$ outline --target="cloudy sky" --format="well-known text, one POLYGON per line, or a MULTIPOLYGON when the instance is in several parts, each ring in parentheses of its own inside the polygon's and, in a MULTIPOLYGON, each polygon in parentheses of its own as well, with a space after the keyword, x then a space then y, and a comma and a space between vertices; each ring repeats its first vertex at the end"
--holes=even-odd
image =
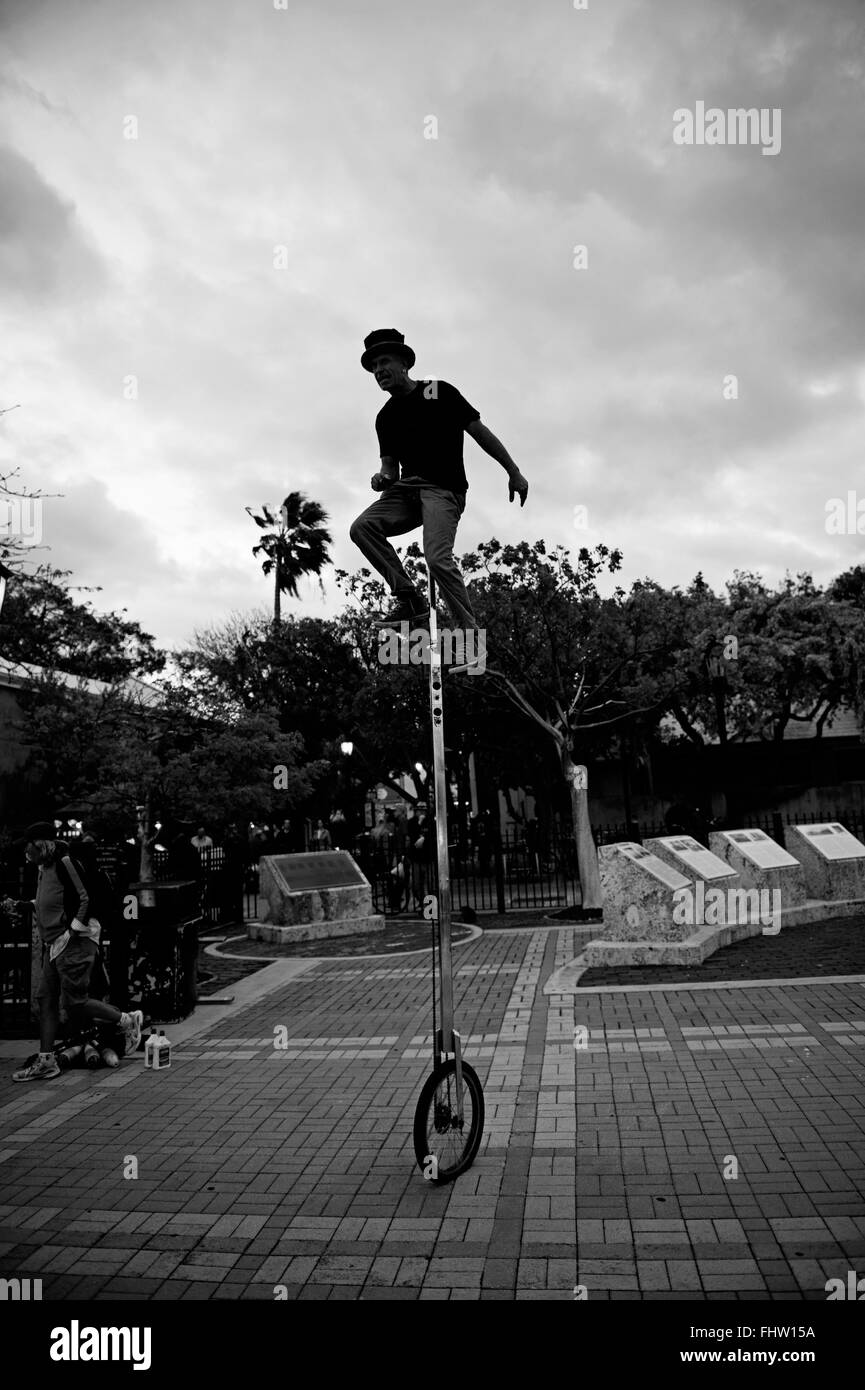
MULTIPOLYGON (((0 418, 0 465, 57 497, 43 505, 45 556, 84 584, 102 584, 101 607, 124 607, 164 644, 184 643, 195 629, 270 600, 270 589, 249 549, 258 536, 243 508, 302 490, 329 511, 338 566, 363 563, 347 536, 378 463, 373 419, 384 398, 357 360, 371 328, 396 325, 418 352, 417 374, 453 381, 505 443, 532 485, 526 509, 508 505, 505 473, 467 438, 470 493, 457 551, 490 537, 621 547, 625 577, 686 584, 699 569, 718 586, 739 566, 775 578, 805 568, 822 582, 863 558, 865 537, 826 533, 826 501, 864 490, 865 292, 862 227, 865 7, 848 0, 593 0, 581 11, 569 0, 365 0, 147 0, 0 0, 5 61, 0 82, 0 288, 5 306, 0 407, 21 406, 0 418), (775 108, 776 155, 753 145, 674 143, 675 110, 775 108)), ((331 577, 324 601, 309 581, 294 612, 331 613, 341 602, 331 577)))

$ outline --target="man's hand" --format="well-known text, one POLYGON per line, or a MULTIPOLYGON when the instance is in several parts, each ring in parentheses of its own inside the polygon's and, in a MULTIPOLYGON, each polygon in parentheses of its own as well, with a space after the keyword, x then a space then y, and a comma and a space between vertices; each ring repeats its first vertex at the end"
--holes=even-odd
POLYGON ((69 943, 70 939, 70 930, 67 928, 51 945, 49 949, 49 960, 53 961, 65 950, 69 943))
POLYGON ((380 471, 372 476, 371 481, 371 486, 374 491, 379 492, 385 490, 390 484, 392 480, 380 471))
POLYGON ((509 502, 513 502, 515 495, 519 495, 521 507, 524 506, 528 492, 528 482, 518 469, 509 476, 509 502))

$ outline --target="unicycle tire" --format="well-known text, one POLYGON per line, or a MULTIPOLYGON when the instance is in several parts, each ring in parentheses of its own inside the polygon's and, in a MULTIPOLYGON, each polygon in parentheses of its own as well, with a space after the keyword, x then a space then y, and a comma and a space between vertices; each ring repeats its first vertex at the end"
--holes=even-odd
POLYGON ((481 1082, 473 1068, 464 1061, 461 1065, 463 1078, 464 1110, 462 1125, 458 1122, 453 1113, 456 1100, 456 1062, 451 1058, 434 1070, 426 1080, 419 1097, 414 1118, 413 1139, 417 1162, 427 1180, 437 1185, 452 1181, 470 1167, 479 1149, 484 1127, 484 1100, 481 1082))

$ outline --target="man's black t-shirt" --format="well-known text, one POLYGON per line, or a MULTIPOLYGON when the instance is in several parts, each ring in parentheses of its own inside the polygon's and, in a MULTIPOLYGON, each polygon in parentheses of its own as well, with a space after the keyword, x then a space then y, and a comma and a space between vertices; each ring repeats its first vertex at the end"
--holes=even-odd
POLYGON ((381 456, 391 456, 400 463, 400 478, 419 477, 446 489, 465 494, 468 486, 463 463, 463 434, 467 425, 480 418, 480 413, 451 385, 444 381, 419 381, 407 395, 391 397, 375 419, 381 456))

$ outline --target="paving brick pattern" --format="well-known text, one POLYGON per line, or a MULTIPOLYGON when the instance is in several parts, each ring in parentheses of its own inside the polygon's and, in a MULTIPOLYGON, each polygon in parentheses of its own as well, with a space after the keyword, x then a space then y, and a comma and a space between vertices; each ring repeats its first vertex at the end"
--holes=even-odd
POLYGON ((45 1299, 569 1299, 582 1289, 589 1300, 626 1298, 824 1300, 826 1279, 865 1272, 865 992, 861 981, 742 989, 542 994, 544 980, 578 950, 579 934, 565 927, 485 934, 459 951, 455 976, 457 1022, 485 1090, 488 1123, 474 1167, 450 1187, 430 1187, 416 1167, 411 1139, 414 1105, 430 1064, 429 961, 417 956, 401 964, 324 962, 178 1047, 170 1071, 153 1075, 136 1059, 109 1075, 78 1073, 25 1089, 0 1080, 0 1275, 41 1277, 45 1299))

